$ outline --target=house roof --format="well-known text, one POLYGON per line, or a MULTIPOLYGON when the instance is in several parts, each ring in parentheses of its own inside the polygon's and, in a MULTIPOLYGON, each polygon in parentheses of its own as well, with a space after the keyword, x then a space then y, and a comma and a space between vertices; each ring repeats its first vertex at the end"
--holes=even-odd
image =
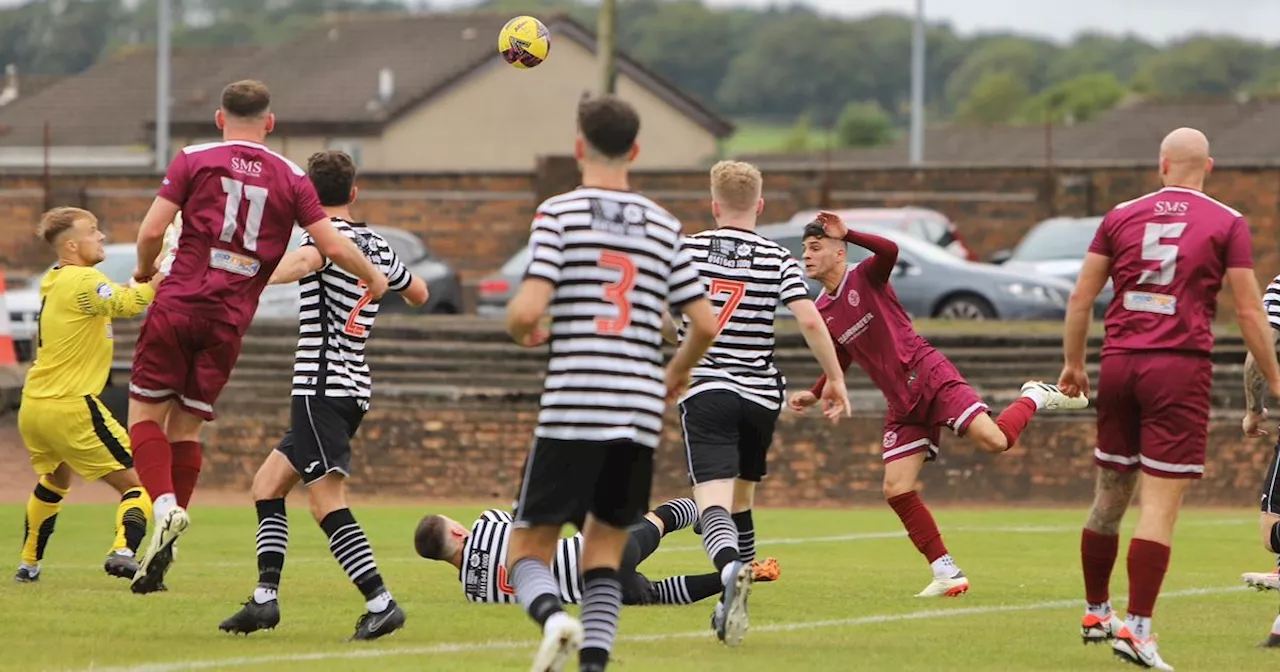
MULTIPOLYGON (((385 123, 422 104, 497 58, 495 36, 510 17, 504 14, 388 14, 338 15, 278 46, 260 51, 253 60, 228 63, 203 80, 209 90, 208 99, 189 102, 175 101, 172 119, 175 127, 206 124, 223 84, 243 78, 259 79, 270 87, 280 133, 304 127, 339 128, 352 133, 377 133, 385 123), (385 69, 393 74, 394 92, 386 102, 378 99, 379 72, 385 69)), ((664 79, 619 52, 617 69, 721 138, 733 131, 731 123, 664 79)), ((570 39, 595 52, 594 33, 564 14, 543 17, 554 39, 570 39)))
MULTIPOLYGON (((1280 155, 1280 136, 1273 132, 1280 124, 1280 100, 1187 99, 1134 101, 1101 114, 1089 121, 1070 125, 987 126, 956 124, 929 127, 925 133, 924 164, 942 165, 991 166, 1022 165, 1101 163, 1155 163, 1160 141, 1169 132, 1184 125, 1202 129, 1210 139, 1213 156, 1220 162, 1273 160, 1280 155)), ((763 167, 832 165, 851 166, 903 166, 908 164, 908 140, 904 137, 892 145, 875 148, 842 148, 824 152, 743 156, 763 167)))
MULTIPOLYGON (((49 123, 52 144, 62 146, 92 146, 147 145, 152 141, 141 121, 154 117, 156 86, 154 49, 127 48, 100 62, 80 75, 61 78, 32 93, 25 92, 24 78, 19 79, 19 99, 0 109, 0 146, 38 146, 43 144, 44 124, 49 123)), ((251 60, 256 48, 174 48, 171 59, 172 97, 176 102, 192 95, 191 82, 199 82, 210 59, 216 58, 223 62, 251 60)), ((212 110, 205 114, 210 119, 212 110)))

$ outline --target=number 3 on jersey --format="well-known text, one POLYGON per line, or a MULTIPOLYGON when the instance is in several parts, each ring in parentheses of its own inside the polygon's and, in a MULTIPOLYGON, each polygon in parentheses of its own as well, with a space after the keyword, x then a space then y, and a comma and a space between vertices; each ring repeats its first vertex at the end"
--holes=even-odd
POLYGON ((718 317, 717 334, 722 331, 735 310, 745 296, 746 286, 745 282, 720 279, 713 279, 710 284, 710 294, 712 298, 723 293, 729 294, 719 312, 718 317))
POLYGON ((599 264, 602 268, 619 270, 620 276, 617 281, 604 285, 604 300, 616 306, 617 312, 616 317, 597 317, 595 321, 597 335, 620 336, 631 323, 631 306, 628 294, 634 287, 637 277, 637 270, 634 262, 628 255, 610 250, 601 252, 599 264))

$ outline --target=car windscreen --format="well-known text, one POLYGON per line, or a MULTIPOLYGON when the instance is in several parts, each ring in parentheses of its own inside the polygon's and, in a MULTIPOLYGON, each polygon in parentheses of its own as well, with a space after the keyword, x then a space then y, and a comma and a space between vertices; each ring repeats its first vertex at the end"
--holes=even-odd
POLYGON ((1018 261, 1045 261, 1063 259, 1080 259, 1085 256, 1101 222, 1100 218, 1072 219, 1048 220, 1033 228, 1018 245, 1010 259, 1018 261))

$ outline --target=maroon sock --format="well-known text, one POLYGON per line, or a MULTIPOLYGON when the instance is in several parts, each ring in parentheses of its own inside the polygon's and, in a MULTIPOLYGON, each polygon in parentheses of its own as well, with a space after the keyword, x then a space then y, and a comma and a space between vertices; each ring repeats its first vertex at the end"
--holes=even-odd
POLYGON ((1081 540, 1081 556, 1087 602, 1092 605, 1099 605, 1109 601, 1109 583, 1118 552, 1118 536, 1101 534, 1084 528, 1081 540))
POLYGON ((175 492, 172 477, 173 454, 172 449, 162 429, 156 422, 144 421, 134 425, 129 431, 135 468, 144 487, 153 500, 163 495, 175 492))
POLYGON ((190 501, 195 488, 202 465, 202 448, 200 442, 177 442, 172 445, 173 456, 172 469, 172 478, 177 504, 185 509, 189 507, 190 501))
POLYGON ((1006 450, 1013 447, 1037 410, 1035 401, 1026 397, 1020 397, 1001 412, 996 420, 997 425, 1006 438, 1007 442, 1006 450))
POLYGON ((1127 611, 1129 615, 1149 618, 1153 615, 1154 607, 1168 567, 1171 551, 1171 547, 1144 539, 1135 538, 1131 540, 1127 561, 1130 590, 1127 611))
POLYGON ((931 514, 915 490, 888 499, 889 504, 901 520, 912 542, 930 563, 948 553, 941 534, 931 514))

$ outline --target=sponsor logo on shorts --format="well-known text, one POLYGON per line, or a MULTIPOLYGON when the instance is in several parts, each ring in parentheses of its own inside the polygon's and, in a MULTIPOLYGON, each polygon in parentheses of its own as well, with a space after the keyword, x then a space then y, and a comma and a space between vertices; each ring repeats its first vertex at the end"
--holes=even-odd
POLYGON ((847 299, 850 306, 855 307, 859 305, 860 301, 860 297, 859 293, 855 290, 850 290, 847 296, 847 299))
POLYGON ((255 258, 225 250, 213 249, 210 252, 210 267, 226 271, 247 277, 255 277, 260 270, 261 262, 255 258))
POLYGON ((101 283, 97 286, 96 291, 97 295, 104 300, 109 299, 114 295, 114 291, 109 283, 101 283))
POLYGON ((882 444, 884 448, 888 449, 896 445, 899 436, 893 431, 889 431, 884 433, 882 444))

